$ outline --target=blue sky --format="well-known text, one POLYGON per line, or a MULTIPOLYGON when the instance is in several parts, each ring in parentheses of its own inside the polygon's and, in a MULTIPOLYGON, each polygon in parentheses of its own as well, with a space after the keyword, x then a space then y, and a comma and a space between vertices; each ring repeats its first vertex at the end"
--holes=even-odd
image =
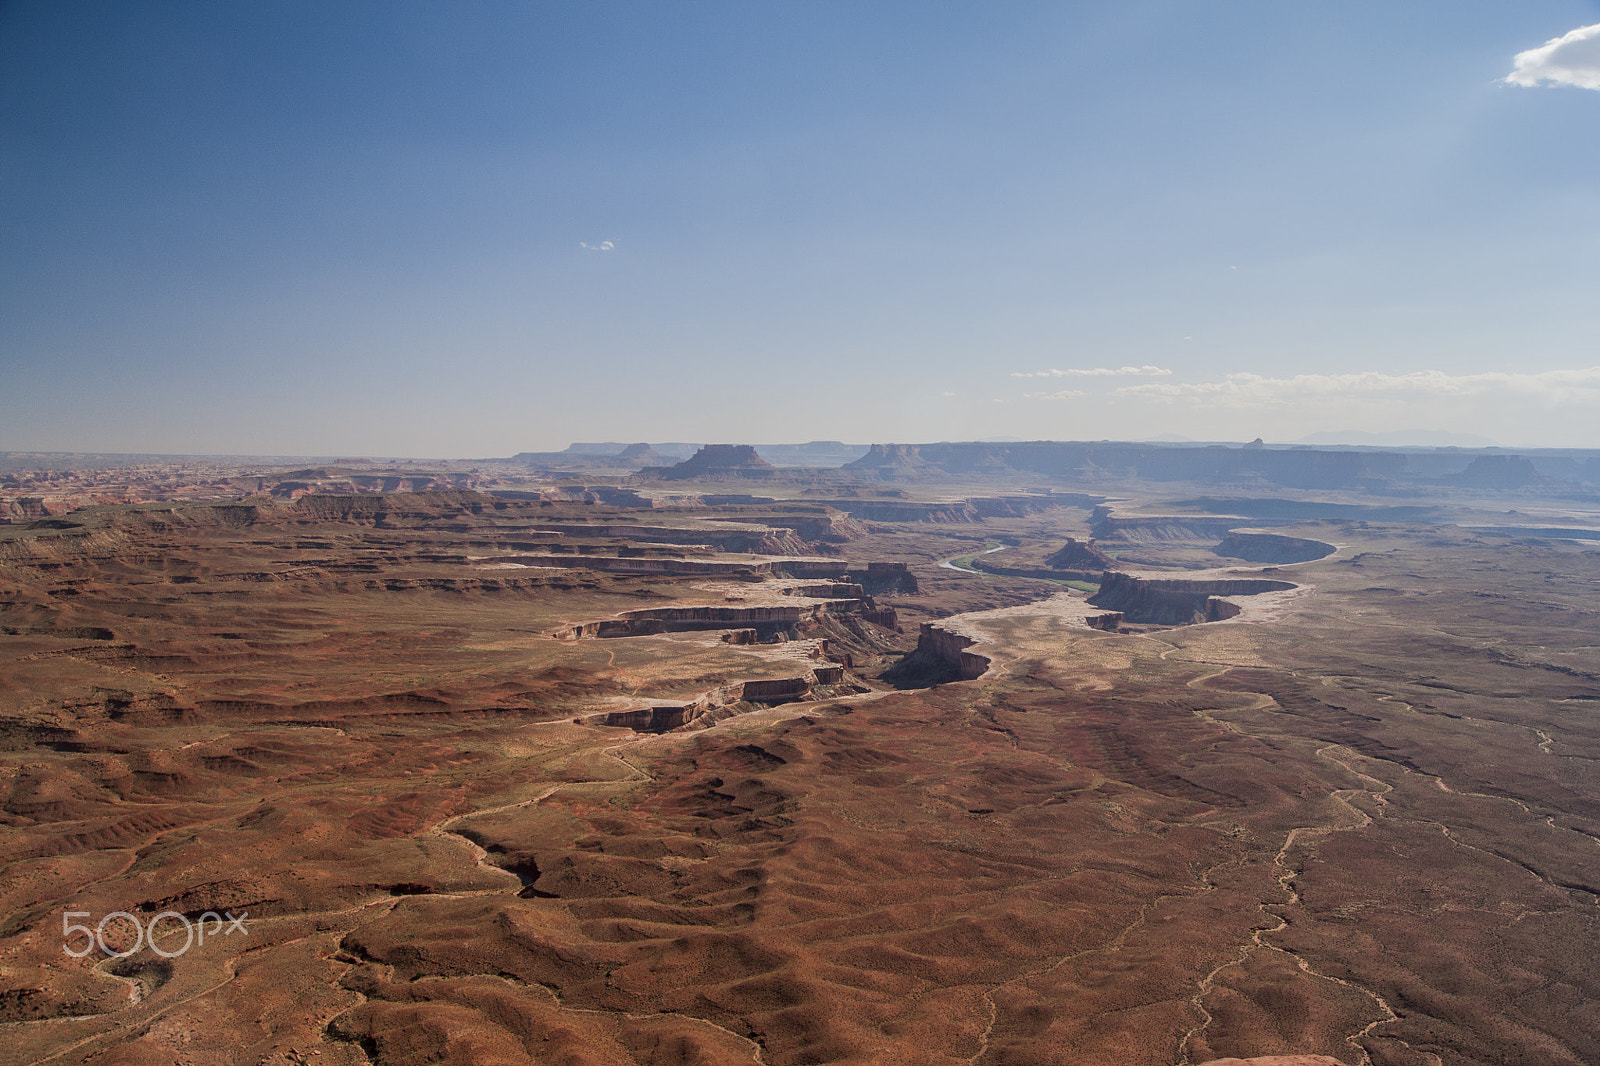
POLYGON ((487 457, 587 440, 920 441, 985 437, 1295 439, 1315 432, 1413 430, 1477 435, 1513 446, 1600 446, 1600 36, 1567 34, 1600 23, 1600 2, 1121 0, 1116 3, 93 3, 11 0, 0 17, 0 449, 487 457))

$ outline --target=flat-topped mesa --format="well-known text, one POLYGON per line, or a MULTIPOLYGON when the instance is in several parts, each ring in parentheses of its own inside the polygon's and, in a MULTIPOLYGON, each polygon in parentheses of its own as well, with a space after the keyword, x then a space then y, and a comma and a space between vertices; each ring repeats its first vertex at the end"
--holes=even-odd
POLYGON ((1287 524, 1288 520, 1250 518, 1234 515, 1168 515, 1116 513, 1109 504, 1095 507, 1090 519, 1091 530, 1097 538, 1137 543, 1156 543, 1176 541, 1199 541, 1226 536, 1233 529, 1241 526, 1287 524))
POLYGON ((1231 531, 1212 551, 1218 555, 1252 562, 1277 564, 1306 562, 1324 558, 1336 552, 1336 546, 1318 540, 1271 533, 1243 531, 1231 531))
POLYGON ((639 474, 673 480, 679 480, 709 477, 768 477, 775 474, 776 469, 759 455, 752 445, 707 444, 688 459, 670 467, 651 467, 641 470, 639 474))
POLYGON ((1142 578, 1116 571, 1103 572, 1099 591, 1087 600, 1091 605, 1122 612, 1127 623, 1160 625, 1185 625, 1224 620, 1240 614, 1242 609, 1238 605, 1220 597, 1290 590, 1299 587, 1292 582, 1252 578, 1182 579, 1142 578))

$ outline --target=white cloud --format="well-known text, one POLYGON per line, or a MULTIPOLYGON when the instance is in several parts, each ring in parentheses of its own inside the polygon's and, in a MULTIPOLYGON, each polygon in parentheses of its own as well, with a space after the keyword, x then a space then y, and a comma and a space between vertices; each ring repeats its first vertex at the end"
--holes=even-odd
POLYGON ((590 251, 607 252, 613 250, 615 246, 614 242, 609 240, 604 240, 597 242, 580 242, 580 247, 590 251))
POLYGON ((1600 23, 1578 28, 1537 48, 1521 52, 1514 57, 1514 71, 1504 79, 1507 84, 1532 88, 1541 84, 1568 85, 1600 91, 1600 23))
POLYGON ((1051 393, 1041 392, 1032 392, 1024 394, 1026 398, 1046 400, 1061 400, 1084 396, 1083 390, 1067 389, 1051 393))
POLYGON ((1074 377, 1150 376, 1166 376, 1174 373, 1170 370, 1151 365, 1138 366, 1125 366, 1118 368, 1060 369, 1051 369, 1032 372, 1013 372, 1010 376, 1020 378, 1047 377, 1053 378, 1074 377))
POLYGON ((1181 399, 1208 405, 1240 408, 1325 402, 1355 402, 1387 399, 1412 400, 1428 398, 1519 397, 1541 401, 1552 406, 1600 404, 1600 366, 1590 368, 1526 373, 1491 372, 1459 375, 1438 371, 1420 371, 1403 374, 1372 372, 1341 374, 1304 374, 1277 378, 1248 373, 1231 374, 1218 381, 1191 383, 1151 383, 1117 388, 1117 394, 1169 402, 1181 399))

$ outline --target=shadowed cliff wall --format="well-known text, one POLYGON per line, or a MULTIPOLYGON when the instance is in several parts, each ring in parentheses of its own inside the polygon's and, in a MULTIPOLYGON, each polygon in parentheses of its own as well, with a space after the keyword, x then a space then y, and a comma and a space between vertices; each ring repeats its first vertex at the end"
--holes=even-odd
POLYGON ((990 661, 986 656, 967 650, 976 643, 975 639, 942 627, 937 623, 923 622, 920 628, 917 652, 928 653, 948 663, 957 670, 962 681, 980 678, 988 669, 990 661))

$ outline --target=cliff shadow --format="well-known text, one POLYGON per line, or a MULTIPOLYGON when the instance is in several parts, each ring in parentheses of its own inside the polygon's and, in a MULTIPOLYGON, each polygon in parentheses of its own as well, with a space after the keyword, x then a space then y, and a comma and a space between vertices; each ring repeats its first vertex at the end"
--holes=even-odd
POLYGON ((919 647, 903 656, 891 666, 878 675, 877 679, 899 690, 930 688, 943 683, 962 680, 963 676, 959 667, 933 651, 919 647))

